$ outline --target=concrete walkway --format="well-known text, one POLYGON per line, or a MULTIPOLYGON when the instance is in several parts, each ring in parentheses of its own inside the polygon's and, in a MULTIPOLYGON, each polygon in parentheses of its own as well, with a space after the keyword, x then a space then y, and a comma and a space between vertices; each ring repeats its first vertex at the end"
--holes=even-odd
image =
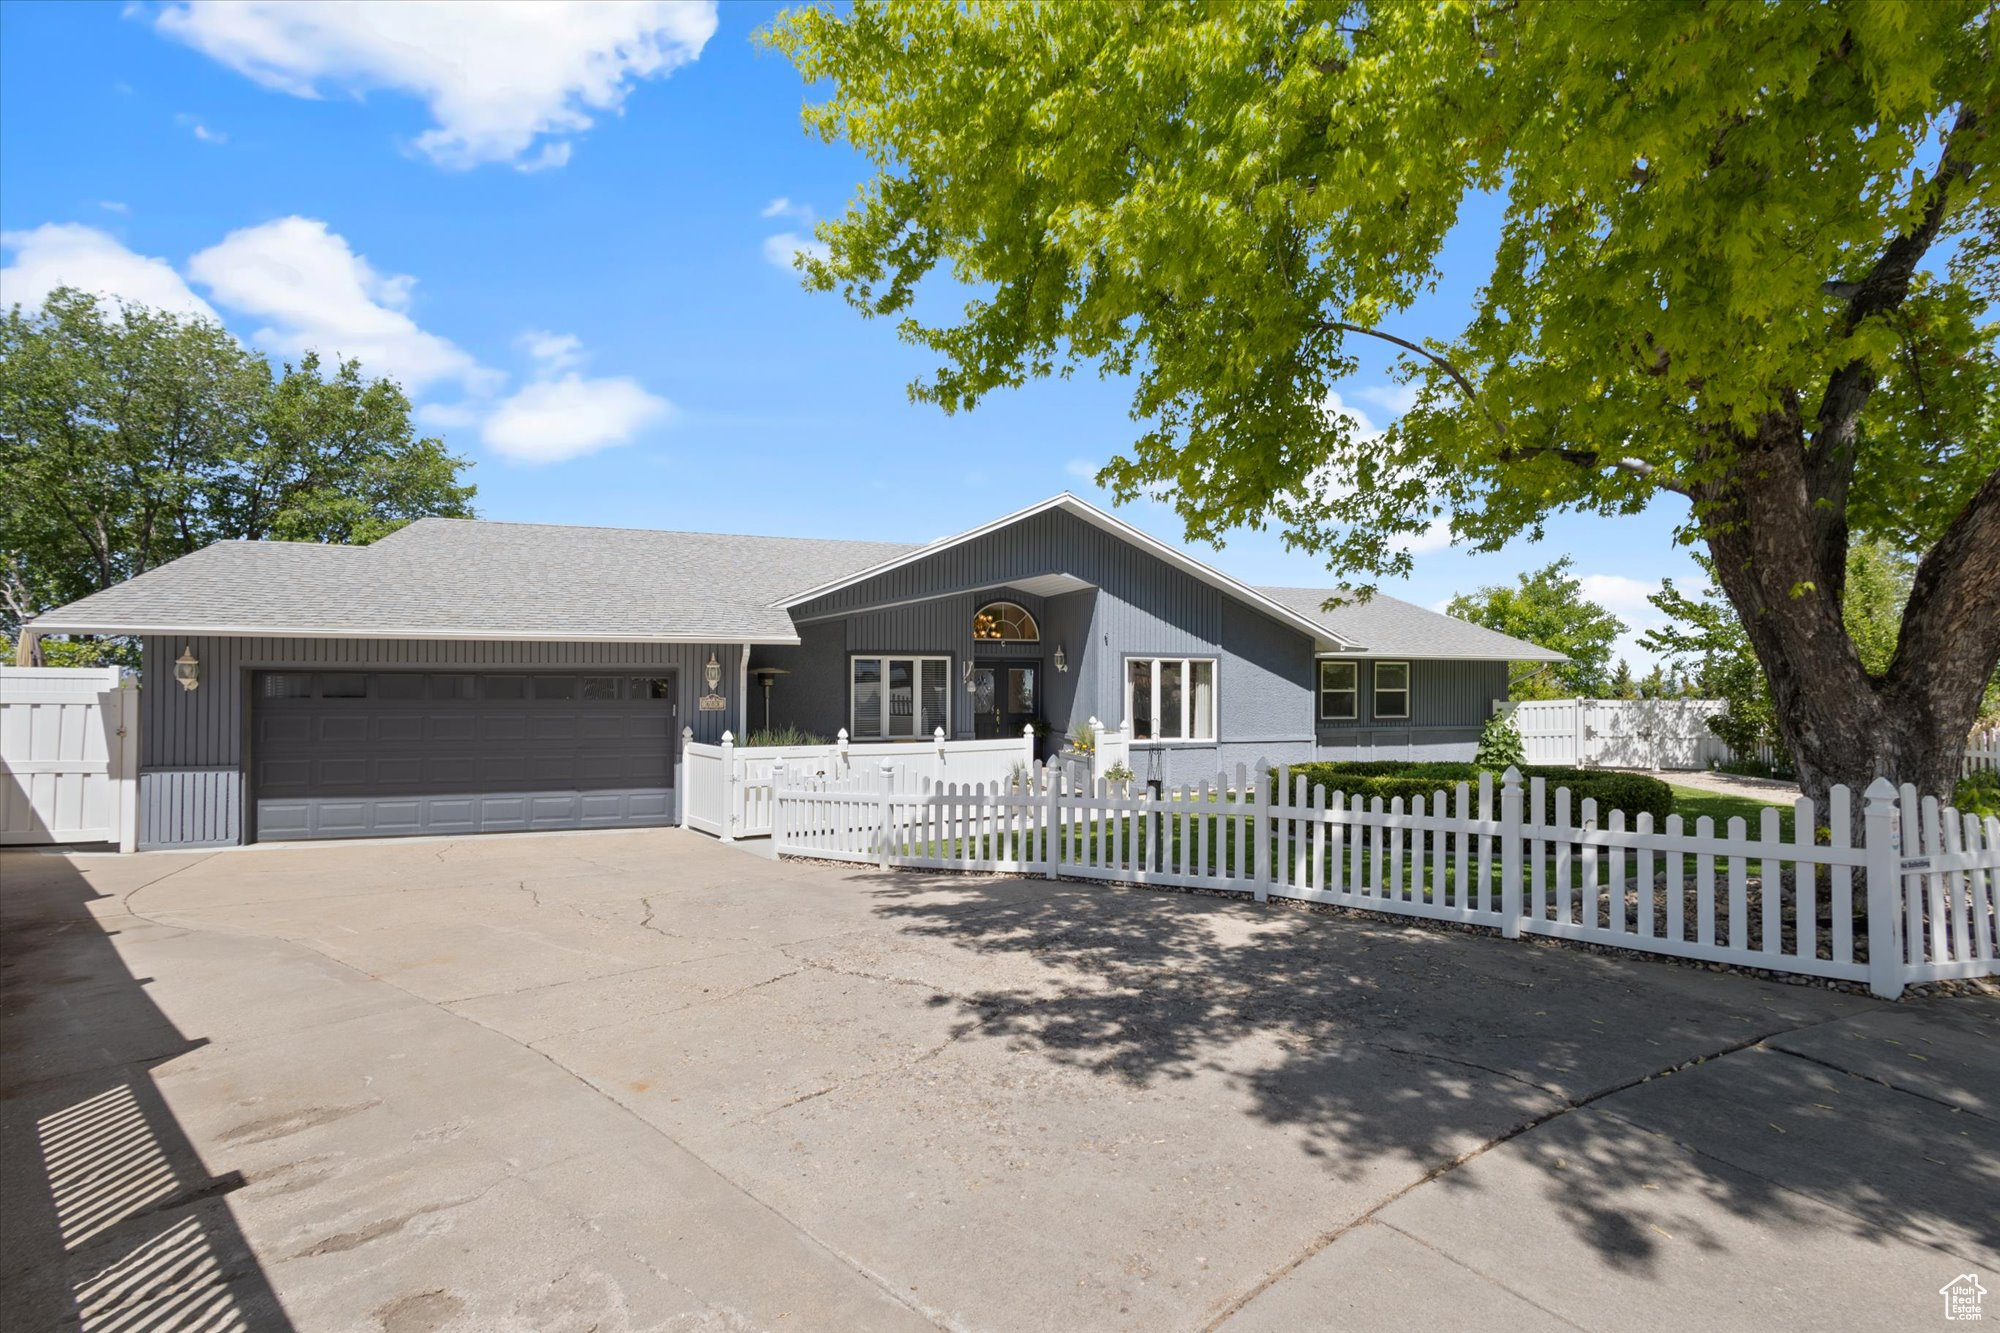
POLYGON ((1192 895, 774 863, 676 830, 120 856, 0 856, 5 1066, 0 1078, 0 1255, 10 1327, 458 1330, 1556 1327, 1734 1329, 1916 1327, 1940 1316, 1938 1287, 1968 1269, 2000 1283, 2000 1004, 1898 1005, 1653 963, 1192 895))

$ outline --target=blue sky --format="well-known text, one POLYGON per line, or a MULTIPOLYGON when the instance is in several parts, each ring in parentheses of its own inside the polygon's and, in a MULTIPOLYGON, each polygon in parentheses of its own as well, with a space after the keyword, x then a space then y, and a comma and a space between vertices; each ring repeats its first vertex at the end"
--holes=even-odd
MULTIPOLYGON (((958 418, 907 400, 925 358, 833 297, 807 294, 784 262, 815 217, 837 213, 864 173, 855 155, 805 136, 798 115, 806 91, 789 63, 752 42, 777 5, 624 5, 593 15, 545 5, 512 22, 464 6, 439 13, 417 6, 39 4, 0 5, 0 300, 34 302, 55 281, 216 314, 239 337, 282 358, 308 346, 355 355, 409 387, 424 427, 473 460, 482 516, 517 520, 927 541, 1067 489, 1108 504, 1088 475, 1133 436, 1127 385, 1083 377, 1002 394, 958 418)), ((1642 597, 1664 574, 1695 582, 1696 569, 1672 537, 1679 501, 1632 519, 1553 518, 1544 541, 1483 554, 1423 542, 1412 579, 1383 590, 1429 605, 1568 554, 1599 597, 1634 626, 1654 620, 1642 597)), ((1406 337, 1451 335, 1487 268, 1494 218, 1468 216, 1445 257, 1436 294, 1394 323, 1406 337)), ((1241 532, 1207 558, 1252 583, 1330 583, 1322 563, 1285 549, 1275 532, 1241 532)), ((1389 357, 1372 357, 1340 396, 1378 428, 1396 414, 1389 357)), ((1143 503, 1117 511, 1147 531, 1181 541, 1172 511, 1143 503)))

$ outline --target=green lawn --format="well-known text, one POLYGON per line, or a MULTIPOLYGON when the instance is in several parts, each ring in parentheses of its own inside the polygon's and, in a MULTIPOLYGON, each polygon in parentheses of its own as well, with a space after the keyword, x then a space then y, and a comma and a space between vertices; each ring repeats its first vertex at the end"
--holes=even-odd
POLYGON ((1730 817, 1743 817, 1748 829, 1754 832, 1758 826, 1764 809, 1775 806, 1787 812, 1791 807, 1791 800, 1761 800, 1720 794, 1693 787, 1674 785, 1675 812, 1683 817, 1685 827, 1691 831, 1699 817, 1711 817, 1718 833, 1725 831, 1730 817))

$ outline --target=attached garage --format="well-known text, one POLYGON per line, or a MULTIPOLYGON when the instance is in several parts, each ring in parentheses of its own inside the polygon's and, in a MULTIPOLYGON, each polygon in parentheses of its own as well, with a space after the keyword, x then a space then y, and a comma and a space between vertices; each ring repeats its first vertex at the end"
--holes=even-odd
POLYGON ((255 839, 266 841, 666 825, 676 819, 673 784, 679 726, 676 676, 625 672, 280 670, 253 673, 251 766, 255 839))

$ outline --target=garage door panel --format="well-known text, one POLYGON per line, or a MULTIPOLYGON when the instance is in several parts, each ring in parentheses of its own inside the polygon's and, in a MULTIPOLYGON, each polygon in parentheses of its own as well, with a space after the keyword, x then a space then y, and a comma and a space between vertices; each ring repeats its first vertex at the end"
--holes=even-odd
POLYGON ((378 787, 393 787, 418 786, 422 784, 424 773, 424 761, 417 756, 379 758, 374 762, 373 784, 378 787))
POLYGON ((379 744, 391 745, 421 742, 424 738, 424 716, 413 713, 389 713, 376 717, 374 727, 374 740, 379 744))
POLYGON ((256 733, 259 740, 266 743, 285 744, 302 744, 311 741, 311 717, 299 714, 283 712, 274 709, 260 715, 260 724, 256 733))
POLYGON ((477 718, 469 713, 434 713, 424 716, 424 739, 429 742, 448 743, 472 742, 478 737, 477 718))
MULTIPOLYGON (((253 723, 258 837, 273 840, 664 824, 672 820, 675 724, 670 698, 620 697, 620 677, 557 677, 545 672, 532 677, 479 676, 453 675, 442 673, 370 673, 367 695, 260 697, 253 723)), ((362 675, 339 677, 349 691, 362 675)))
POLYGON ((526 717, 518 713, 502 714, 486 713, 479 716, 478 738, 483 741, 526 741, 528 734, 528 723, 526 717))

